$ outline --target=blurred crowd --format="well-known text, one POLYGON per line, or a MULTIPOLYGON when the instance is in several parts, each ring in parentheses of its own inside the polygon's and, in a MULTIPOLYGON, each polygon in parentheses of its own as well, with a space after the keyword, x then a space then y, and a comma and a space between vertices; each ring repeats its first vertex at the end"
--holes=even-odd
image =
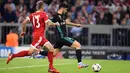
MULTIPOLYGON (((44 9, 47 13, 50 19, 53 17, 53 16, 57 11, 60 3, 62 2, 66 2, 69 6, 68 11, 66 15, 66 18, 70 19, 73 22, 78 23, 84 25, 108 25, 121 26, 130 25, 130 0, 44 0, 45 4, 44 5, 44 9)), ((13 23, 22 23, 23 21, 30 13, 35 12, 36 8, 35 10, 36 2, 39 0, 0 0, 0 23, 10 23, 13 25, 13 23)), ((71 31, 67 33, 69 37, 70 36, 76 38, 80 41, 84 40, 87 41, 87 34, 88 30, 87 28, 77 27, 73 27, 68 29, 68 31, 71 31), (82 36, 82 40, 81 38, 82 36)), ((5 39, 6 35, 9 33, 10 29, 16 29, 17 32, 18 30, 18 35, 21 30, 20 28, 14 26, 4 26, 1 28, 2 32, 2 38, 0 41, 0 42, 4 43, 6 42, 5 39)), ((22 43, 26 44, 30 44, 32 39, 30 35, 33 28, 27 27, 27 33, 23 40, 26 40, 22 43)), ((55 32, 50 30, 54 30, 54 28, 49 28, 49 29, 47 32, 47 37, 50 39, 56 39, 48 36, 55 36, 55 32)), ((96 41, 101 41, 104 37, 102 38, 97 38, 98 40, 96 41)), ((122 31, 122 33, 119 32, 120 35, 124 35, 122 31)), ((19 42, 20 44, 22 40, 20 38, 19 42)), ((95 37, 92 37, 92 39, 95 39, 95 37)), ((84 45, 86 45, 87 42, 86 41, 84 45)), ((91 42, 96 42, 95 40, 91 42)), ((107 37, 105 38, 106 40, 107 38, 107 37)), ((52 42, 55 40, 51 41, 52 42)), ((83 44, 82 42, 81 44, 83 44)))
MULTIPOLYGON (((115 25, 130 25, 130 0, 43 0, 45 1, 44 8, 47 13, 48 13, 50 19, 54 15, 58 9, 60 3, 65 1, 66 2, 69 4, 68 13, 66 14, 67 16, 67 18, 71 19, 72 22, 83 24, 87 24, 96 25, 100 24, 107 25, 107 24, 110 25, 114 24, 115 25)), ((35 5, 38 0, 0 0, 0 22, 9 23, 21 23, 26 17, 26 16, 35 11, 35 5)))
MULTIPOLYGON (((71 19, 72 22, 78 23, 86 25, 100 25, 98 24, 107 25, 130 25, 130 0, 44 0, 45 3, 44 6, 45 11, 48 13, 49 18, 51 18, 55 13, 58 9, 60 3, 65 1, 66 2, 69 4, 68 13, 66 14, 67 18, 71 19)), ((0 0, 0 22, 9 23, 21 23, 26 17, 26 16, 35 11, 35 5, 38 0, 0 0)))

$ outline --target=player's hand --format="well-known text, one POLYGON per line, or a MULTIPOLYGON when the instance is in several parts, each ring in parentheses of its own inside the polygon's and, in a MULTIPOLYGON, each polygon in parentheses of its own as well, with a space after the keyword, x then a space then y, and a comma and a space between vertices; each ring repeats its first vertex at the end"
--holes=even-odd
POLYGON ((23 37, 25 34, 25 32, 21 32, 20 37, 23 37))
POLYGON ((57 22, 56 21, 55 25, 59 26, 61 25, 57 22))
POLYGON ((83 26, 80 24, 75 25, 78 27, 79 27, 83 26))

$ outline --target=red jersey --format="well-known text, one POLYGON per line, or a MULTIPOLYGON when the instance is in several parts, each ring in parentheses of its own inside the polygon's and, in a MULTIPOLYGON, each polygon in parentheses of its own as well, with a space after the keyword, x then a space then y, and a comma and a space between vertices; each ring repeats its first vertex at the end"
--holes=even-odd
POLYGON ((36 12, 31 14, 26 18, 31 22, 32 22, 33 26, 33 36, 37 36, 44 35, 46 26, 46 22, 49 20, 47 15, 46 12, 42 11, 37 12, 39 11, 36 12))

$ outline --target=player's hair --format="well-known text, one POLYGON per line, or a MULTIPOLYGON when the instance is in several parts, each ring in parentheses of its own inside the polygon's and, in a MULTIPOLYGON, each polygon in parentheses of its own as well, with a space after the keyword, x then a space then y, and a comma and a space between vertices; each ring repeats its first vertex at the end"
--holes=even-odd
POLYGON ((68 8, 68 7, 67 3, 64 2, 59 5, 59 9, 62 8, 68 8))
POLYGON ((44 2, 41 0, 39 0, 36 4, 36 10, 38 10, 43 6, 44 2))

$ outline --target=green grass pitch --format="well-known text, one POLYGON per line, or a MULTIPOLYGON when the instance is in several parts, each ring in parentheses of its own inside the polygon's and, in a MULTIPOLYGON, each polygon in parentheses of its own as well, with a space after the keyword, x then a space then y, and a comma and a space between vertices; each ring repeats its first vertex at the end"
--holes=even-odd
MULTIPOLYGON (((102 67, 101 71, 97 73, 130 73, 130 61, 118 60, 83 60, 84 63, 88 63, 89 65, 89 67, 88 68, 80 69, 77 68, 77 63, 76 59, 55 59, 54 62, 55 67, 62 73, 96 73, 94 72, 93 72, 92 68, 92 64, 97 63, 99 63, 102 67)), ((0 59, 0 73, 49 73, 47 72, 48 68, 48 60, 46 59, 30 59, 20 58, 16 58, 18 59, 13 59, 7 66, 5 63, 6 59, 0 59)))

